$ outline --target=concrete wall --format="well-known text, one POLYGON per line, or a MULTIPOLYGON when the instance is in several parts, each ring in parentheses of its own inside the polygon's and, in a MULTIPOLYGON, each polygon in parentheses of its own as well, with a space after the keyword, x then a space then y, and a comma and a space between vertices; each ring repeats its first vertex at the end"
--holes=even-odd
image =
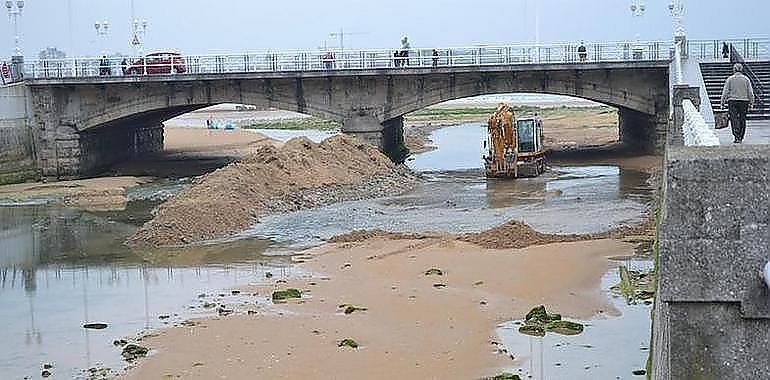
POLYGON ((765 379, 770 373, 770 293, 759 275, 762 267, 770 257, 770 146, 734 146, 718 147, 669 147, 666 159, 664 193, 659 245, 658 290, 653 327, 653 379, 765 379))
MULTIPOLYGON (((210 105, 229 102, 254 105, 260 108, 272 107, 309 114, 340 122, 343 132, 356 135, 378 146, 396 161, 403 148, 402 115, 443 101, 485 94, 521 92, 548 93, 580 97, 619 107, 624 121, 620 127, 622 140, 637 150, 651 153, 662 152, 669 110, 668 83, 668 64, 664 62, 632 62, 607 64, 515 65, 510 66, 381 70, 346 72, 268 73, 142 77, 112 77, 95 79, 37 80, 29 82, 32 96, 32 120, 39 135, 39 161, 43 175, 59 177, 90 173, 72 171, 95 168, 96 158, 90 156, 92 143, 76 144, 77 136, 93 130, 156 125, 174 116, 210 105), (74 151, 81 146, 87 147, 77 155, 74 151)), ((131 138, 122 138, 128 144, 131 138)))
POLYGON ((21 84, 0 87, 0 184, 21 182, 36 178, 37 174, 35 163, 33 137, 27 122, 27 87, 21 84))

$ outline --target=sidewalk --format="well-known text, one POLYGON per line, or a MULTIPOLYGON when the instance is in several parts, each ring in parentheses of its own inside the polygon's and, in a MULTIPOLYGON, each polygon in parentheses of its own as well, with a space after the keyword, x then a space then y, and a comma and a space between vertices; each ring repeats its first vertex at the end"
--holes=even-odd
MULTIPOLYGON (((744 139, 743 144, 770 144, 770 120, 752 120, 747 122, 747 130, 744 139)), ((730 127, 719 130, 716 131, 718 137, 721 145, 725 145, 732 144, 734 139, 730 127)))

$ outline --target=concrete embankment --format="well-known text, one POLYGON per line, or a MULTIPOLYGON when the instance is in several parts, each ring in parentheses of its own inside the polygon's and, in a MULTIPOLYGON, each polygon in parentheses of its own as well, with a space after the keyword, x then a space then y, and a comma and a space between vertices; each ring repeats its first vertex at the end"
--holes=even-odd
POLYGON ((23 85, 0 86, 0 184, 16 183, 34 179, 37 175, 35 164, 33 140, 30 129, 27 124, 27 98, 25 94, 26 89, 23 85))

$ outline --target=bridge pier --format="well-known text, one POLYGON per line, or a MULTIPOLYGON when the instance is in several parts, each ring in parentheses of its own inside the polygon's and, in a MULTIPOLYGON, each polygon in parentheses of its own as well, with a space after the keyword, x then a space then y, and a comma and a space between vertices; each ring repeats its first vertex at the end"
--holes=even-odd
POLYGON ((141 126, 116 126, 90 129, 86 131, 79 132, 72 125, 61 125, 53 132, 43 137, 38 147, 38 163, 40 171, 43 177, 60 179, 69 179, 96 174, 121 161, 146 153, 158 152, 163 150, 163 124, 141 126))
POLYGON ((393 118, 381 123, 373 116, 356 116, 343 122, 342 132, 349 135, 355 136, 364 141, 377 147, 392 160, 397 163, 403 163, 409 152, 404 142, 403 116, 393 118))
POLYGON ((668 113, 651 115, 626 108, 619 108, 618 112, 619 120, 619 140, 630 150, 635 152, 647 154, 662 155, 665 148, 668 125, 668 113))

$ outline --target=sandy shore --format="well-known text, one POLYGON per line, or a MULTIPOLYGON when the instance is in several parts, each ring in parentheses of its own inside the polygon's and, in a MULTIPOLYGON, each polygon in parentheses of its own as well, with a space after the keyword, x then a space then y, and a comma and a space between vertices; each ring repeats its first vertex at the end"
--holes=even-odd
POLYGON ((600 279, 611 267, 610 257, 633 254, 633 245, 613 240, 603 240, 535 246, 523 249, 489 250, 459 241, 432 238, 419 240, 397 240, 373 239, 357 243, 330 244, 305 252, 298 269, 313 274, 281 284, 244 289, 265 296, 278 288, 294 287, 303 290, 303 299, 274 307, 244 306, 240 309, 257 310, 256 314, 204 319, 196 326, 163 330, 143 340, 155 353, 123 377, 127 379, 198 378, 329 379, 469 379, 495 375, 504 368, 516 368, 516 361, 496 351, 495 327, 498 323, 521 318, 533 305, 542 304, 569 317, 584 319, 599 315, 617 315, 601 288, 600 279), (338 310, 339 304, 354 304, 368 309, 346 315, 338 310), (352 338, 361 346, 357 349, 338 348, 338 340, 352 338), (425 276, 425 270, 436 267, 445 273, 441 276, 425 276))

